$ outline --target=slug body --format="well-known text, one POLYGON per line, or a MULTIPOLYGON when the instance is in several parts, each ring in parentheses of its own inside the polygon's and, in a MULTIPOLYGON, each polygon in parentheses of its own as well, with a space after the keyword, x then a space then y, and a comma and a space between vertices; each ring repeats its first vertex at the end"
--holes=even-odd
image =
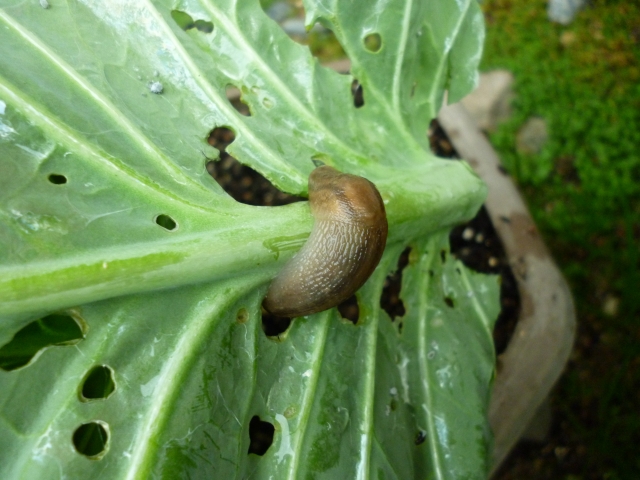
POLYGON ((334 307, 348 298, 365 283, 378 264, 386 244, 388 225, 383 201, 375 185, 362 177, 341 173, 329 166, 320 166, 310 174, 308 186, 310 208, 314 219, 314 225, 309 238, 303 247, 285 266, 271 284, 263 304, 264 308, 274 316, 293 317, 308 315, 334 307))

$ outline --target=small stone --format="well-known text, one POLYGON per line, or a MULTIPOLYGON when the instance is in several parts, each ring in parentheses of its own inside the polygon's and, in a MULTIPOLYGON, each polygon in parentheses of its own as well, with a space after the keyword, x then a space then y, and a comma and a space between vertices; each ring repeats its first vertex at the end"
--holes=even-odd
POLYGON ((549 0, 547 8, 548 17, 551 21, 566 25, 572 22, 578 11, 583 7, 585 0, 549 0))
POLYGON ((566 48, 570 46, 575 42, 577 38, 575 33, 572 31, 565 31, 561 34, 560 38, 560 42, 562 46, 566 48))
POLYGON ((461 102, 475 120, 479 128, 485 131, 494 131, 498 124, 509 118, 511 114, 510 104, 514 96, 512 89, 514 78, 512 73, 506 70, 497 70, 481 74, 478 86, 471 94, 463 98, 461 102))
POLYGON ((499 265, 499 261, 498 259, 494 257, 490 257, 488 260, 488 265, 493 268, 497 267, 499 265))
POLYGON ((564 459, 569 452, 569 448, 567 447, 563 447, 559 446, 554 449, 554 453, 557 459, 560 460, 564 459))
POLYGON ((620 299, 614 295, 608 294, 605 298, 602 304, 602 310, 604 314, 610 317, 614 317, 618 314, 620 302, 620 299))
POLYGON ((517 135, 516 142, 516 148, 519 153, 533 155, 540 153, 547 142, 549 137, 545 120, 539 117, 530 117, 520 129, 517 135))
POLYGON ((468 228, 465 228, 462 234, 462 238, 467 241, 471 240, 473 237, 475 233, 473 229, 470 227, 466 227, 468 228))

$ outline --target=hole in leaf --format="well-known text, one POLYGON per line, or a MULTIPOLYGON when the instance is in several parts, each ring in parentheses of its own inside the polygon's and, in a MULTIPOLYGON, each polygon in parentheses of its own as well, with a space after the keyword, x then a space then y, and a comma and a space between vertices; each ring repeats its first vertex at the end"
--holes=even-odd
POLYGON ((260 0, 261 7, 268 17, 274 21, 280 23, 287 19, 296 16, 297 13, 301 13, 302 9, 298 9, 290 2, 275 2, 271 0, 260 0))
POLYGON ((359 307, 356 296, 353 295, 338 305, 337 308, 341 316, 345 319, 351 322, 355 325, 359 319, 359 307))
POLYGON ((280 1, 276 2, 260 0, 261 5, 266 14, 280 26, 286 35, 298 43, 303 44, 308 44, 308 32, 304 23, 304 11, 301 2, 284 2, 280 1))
POLYGON ((180 28, 186 31, 187 30, 194 27, 194 23, 193 19, 190 15, 185 12, 177 10, 172 10, 170 14, 172 18, 180 28))
POLYGON ((186 31, 194 28, 203 33, 211 33, 213 30, 213 24, 212 22, 199 19, 194 21, 194 20, 188 13, 178 10, 171 10, 171 16, 172 18, 180 28, 186 31))
POLYGON ((431 121, 428 131, 430 146, 433 153, 438 156, 449 159, 455 159, 459 158, 447 136, 437 120, 435 119, 431 121))
POLYGON ((73 434, 73 442, 74 446, 79 453, 93 459, 99 459, 106 450, 109 436, 104 423, 96 421, 84 424, 77 428, 73 434))
POLYGON ((346 58, 347 54, 334 32, 326 25, 316 23, 308 33, 308 38, 306 42, 304 40, 299 43, 306 43, 309 47, 311 54, 324 63, 346 58))
POLYGON ((496 353, 499 354, 505 351, 516 327, 519 315, 521 302, 516 279, 510 266, 502 245, 484 205, 473 220, 453 229, 450 235, 451 253, 467 267, 478 272, 486 273, 499 274, 501 278, 500 287, 501 310, 497 320, 493 335, 496 353), (483 238, 479 243, 478 238, 483 238))
POLYGON ((206 164, 207 171, 232 198, 241 203, 257 206, 278 206, 304 200, 303 198, 287 194, 277 189, 263 176, 251 168, 243 165, 226 152, 227 148, 235 139, 235 133, 227 127, 215 127, 206 141, 220 151, 220 158, 214 161, 209 159, 206 164))
POLYGON ((266 336, 271 337, 275 337, 280 340, 280 335, 284 333, 289 327, 292 321, 292 318, 282 317, 278 317, 269 313, 263 307, 262 312, 262 328, 266 336))
POLYGON ((363 88, 362 87, 358 80, 354 79, 351 85, 351 91, 353 98, 355 107, 358 108, 362 107, 364 104, 363 88))
POLYGON ((364 44, 366 50, 373 53, 377 53, 381 49, 382 45, 382 40, 380 34, 376 33, 372 33, 365 36, 363 40, 364 44))
POLYGON ((444 297, 444 301, 447 306, 451 308, 453 308, 455 304, 453 298, 446 296, 448 297, 444 297))
POLYGON ((310 29, 306 28, 304 19, 305 13, 302 2, 276 2, 261 0, 261 4, 266 14, 279 25, 288 36, 297 43, 304 45, 308 45, 313 56, 318 57, 323 61, 328 61, 345 56, 344 50, 329 27, 329 24, 319 23, 314 24, 310 29))
POLYGON ((242 308, 240 309, 239 309, 236 315, 236 322, 242 324, 246 323, 248 321, 249 317, 249 313, 247 309, 246 308, 242 308))
POLYGON ((113 377, 113 370, 109 367, 104 365, 92 368, 86 376, 82 384, 81 400, 84 401, 107 398, 112 394, 115 389, 115 383, 113 377))
POLYGON ((261 421, 258 416, 254 416, 251 420, 249 426, 250 446, 249 444, 248 454, 264 455, 273 442, 273 440, 275 429, 272 423, 261 421))
POLYGON ((161 215, 156 216, 155 221, 156 224, 169 231, 174 231, 177 227, 177 223, 169 215, 163 214, 159 214, 161 215))
POLYGON ((48 177, 49 182, 55 185, 59 185, 66 184, 67 180, 66 176, 59 174, 50 174, 48 177))
POLYGON ((314 166, 317 167, 325 165, 331 165, 332 161, 331 157, 323 153, 316 153, 310 157, 310 159, 314 166))
POLYGON ((242 96, 241 90, 233 85, 227 85, 225 90, 227 98, 231 104, 237 112, 244 116, 251 116, 251 112, 249 106, 243 101, 242 96))
POLYGON ((207 139, 207 143, 219 150, 221 157, 224 152, 225 154, 227 148, 235 139, 235 132, 230 128, 226 126, 219 126, 211 130, 207 139))
POLYGON ((427 436, 425 431, 419 431, 416 435, 414 440, 415 444, 415 445, 419 445, 425 442, 427 436))
POLYGON ((194 22, 194 27, 199 31, 203 33, 212 33, 213 29, 213 24, 212 22, 199 19, 194 22))
POLYGON ((404 304, 400 298, 400 294, 402 285, 402 276, 404 268, 408 265, 411 248, 407 247, 399 257, 396 270, 387 276, 384 285, 380 301, 381 308, 385 310, 393 322, 394 320, 404 316, 406 312, 404 304))
POLYGON ((225 153, 219 161, 208 161, 206 165, 207 171, 232 198, 241 203, 257 206, 278 206, 306 200, 303 198, 285 193, 275 188, 271 182, 250 167, 243 165, 234 158, 225 153))
POLYGON ((9 342, 0 348, 0 369, 7 371, 11 371, 26 365, 41 351, 51 346, 72 345, 83 339, 86 328, 82 328, 71 316, 62 314, 52 314, 32 322, 19 330, 9 342))

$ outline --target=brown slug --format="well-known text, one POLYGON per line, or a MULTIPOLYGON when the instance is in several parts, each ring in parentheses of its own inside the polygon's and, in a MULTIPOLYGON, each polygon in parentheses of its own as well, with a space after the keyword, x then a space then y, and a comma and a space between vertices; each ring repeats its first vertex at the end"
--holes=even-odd
POLYGON ((308 183, 309 203, 315 222, 309 238, 303 247, 284 267, 269 287, 263 306, 271 314, 283 317, 295 317, 313 314, 335 306, 347 299, 366 282, 378 264, 386 244, 388 225, 383 201, 375 185, 363 177, 341 173, 331 167, 322 165, 311 172, 308 183))

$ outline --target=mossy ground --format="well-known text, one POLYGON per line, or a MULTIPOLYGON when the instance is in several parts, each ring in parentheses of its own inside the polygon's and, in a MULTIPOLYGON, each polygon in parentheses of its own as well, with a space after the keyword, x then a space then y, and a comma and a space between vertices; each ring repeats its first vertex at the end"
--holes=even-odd
POLYGON ((502 471, 499 478, 640 478, 640 409, 640 186, 640 2, 592 0, 568 27, 552 23, 547 19, 546 0, 490 0, 483 3, 487 24, 487 38, 482 69, 506 68, 516 75, 514 115, 490 137, 508 170, 517 181, 548 244, 571 285, 576 303, 579 325, 576 347, 567 370, 553 393, 554 426, 550 440, 546 444, 521 446, 502 471), (545 119, 551 138, 539 156, 517 154, 514 142, 518 129, 533 115, 545 119))

